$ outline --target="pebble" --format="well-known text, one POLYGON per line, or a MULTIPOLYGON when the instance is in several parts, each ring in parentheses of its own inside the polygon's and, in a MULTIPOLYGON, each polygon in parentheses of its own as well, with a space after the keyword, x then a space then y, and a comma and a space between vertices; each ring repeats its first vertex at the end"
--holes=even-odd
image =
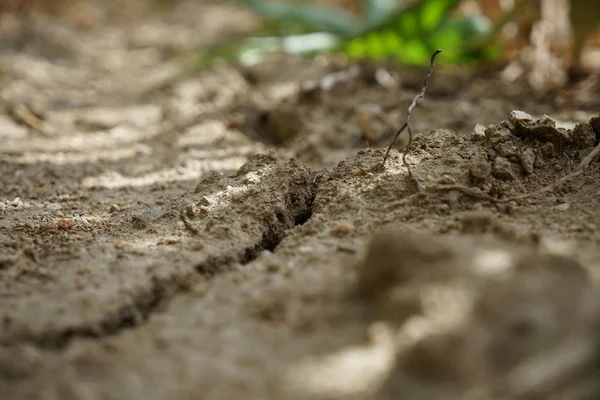
POLYGON ((519 158, 520 158, 521 165, 526 174, 532 174, 534 171, 534 166, 536 158, 534 151, 531 149, 526 149, 525 151, 521 153, 519 158))
POLYGON ((498 157, 494 160, 494 164, 492 170, 492 175, 498 179, 503 180, 514 180, 515 178, 512 165, 508 159, 504 157, 498 157))
POLYGON ((74 226, 74 222, 73 219, 66 218, 62 218, 58 220, 58 228, 61 229, 65 230, 70 229, 74 226))
POLYGON ((469 170, 473 178, 480 179, 484 179, 488 177, 491 173, 492 169, 490 163, 484 160, 480 160, 472 163, 469 170))

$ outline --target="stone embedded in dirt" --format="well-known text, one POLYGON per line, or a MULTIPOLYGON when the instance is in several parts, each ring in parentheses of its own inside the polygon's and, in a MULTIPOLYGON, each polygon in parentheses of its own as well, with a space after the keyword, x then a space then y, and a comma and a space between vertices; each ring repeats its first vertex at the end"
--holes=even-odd
POLYGON ((593 129, 591 123, 584 122, 576 125, 572 132, 572 138, 573 142, 577 148, 583 149, 588 148, 594 146, 596 139, 596 134, 593 129))
POLYGON ((515 126, 520 123, 524 121, 531 122, 534 118, 529 114, 525 112, 517 110, 510 112, 509 121, 515 126))
POLYGON ((515 166, 510 162, 507 158, 498 156, 494 161, 492 169, 492 175, 496 178, 502 180, 514 180, 516 176, 515 166))
POLYGON ((518 155, 521 163, 521 166, 526 174, 531 175, 534 171, 534 166, 536 159, 536 157, 534 152, 530 147, 518 155))
POLYGON ((59 229, 67 230, 73 228, 74 224, 74 223, 73 219, 65 218, 63 218, 58 221, 57 225, 59 229))
POLYGON ((500 156, 510 158, 508 157, 513 157, 517 156, 519 151, 516 145, 512 142, 504 142, 494 146, 494 148, 498 153, 500 156))
POLYGON ((557 146, 562 147, 568 146, 572 141, 570 133, 567 129, 556 127, 556 123, 553 119, 546 115, 535 121, 530 118, 514 118, 512 113, 511 116, 511 123, 515 126, 514 133, 515 135, 523 138, 531 138, 543 142, 550 142, 557 146))
POLYGON ((544 157, 553 157, 557 154, 555 146, 551 143, 546 143, 541 146, 540 150, 540 154, 544 157))
POLYGON ((484 180, 491 175, 492 168, 490 164, 487 160, 482 159, 473 162, 470 166, 469 170, 472 177, 479 180, 484 180))
POLYGON ((188 217, 192 218, 194 217, 200 212, 196 204, 188 204, 185 209, 185 212, 188 217))
POLYGON ((486 126, 485 128, 485 126, 481 124, 476 124, 472 132, 473 135, 479 137, 485 137, 486 126))
POLYGON ((432 268, 440 267, 438 262, 450 259, 454 254, 453 250, 436 239, 420 233, 400 230, 388 230, 376 234, 370 241, 366 256, 357 266, 358 274, 357 291, 360 297, 366 300, 375 299, 393 286, 405 284, 417 276, 430 273, 432 268))
POLYGON ((485 136, 490 139, 494 143, 500 143, 506 140, 512 136, 512 132, 506 127, 501 124, 495 125, 493 124, 487 127, 485 131, 485 136))

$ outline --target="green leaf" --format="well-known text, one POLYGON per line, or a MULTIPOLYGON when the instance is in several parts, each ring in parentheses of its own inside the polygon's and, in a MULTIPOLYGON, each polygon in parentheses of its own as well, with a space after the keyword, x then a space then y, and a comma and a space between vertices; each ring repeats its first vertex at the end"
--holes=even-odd
POLYGON ((444 49, 444 61, 449 62, 463 62, 472 58, 473 53, 471 44, 476 42, 491 32, 493 27, 490 21, 485 17, 478 16, 464 18, 454 21, 449 21, 443 24, 430 38, 430 43, 444 49))
POLYGON ((422 7, 420 11, 420 16, 421 28, 425 31, 431 31, 437 28, 444 21, 449 19, 448 13, 453 9, 460 4, 461 0, 431 0, 422 2, 422 7))
POLYGON ((419 27, 418 18, 417 14, 413 12, 408 12, 403 14, 395 25, 398 34, 402 35, 404 37, 413 37, 417 35, 419 31, 419 27))
POLYGON ((397 55, 398 59, 402 62, 406 64, 418 65, 426 63, 431 57, 431 52, 423 42, 417 39, 409 41, 405 44, 397 55))

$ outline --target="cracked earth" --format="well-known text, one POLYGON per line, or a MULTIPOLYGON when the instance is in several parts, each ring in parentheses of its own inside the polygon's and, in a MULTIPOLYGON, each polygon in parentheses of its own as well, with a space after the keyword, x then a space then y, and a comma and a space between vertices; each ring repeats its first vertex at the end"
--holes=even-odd
POLYGON ((523 82, 503 83, 498 72, 469 71, 440 66, 412 117, 415 139, 407 159, 419 181, 429 186, 456 185, 486 196, 478 197, 458 189, 418 193, 396 149, 382 169, 384 150, 422 82, 423 72, 322 57, 313 61, 277 56, 255 67, 216 66, 164 87, 164 79, 182 66, 178 54, 251 28, 256 21, 241 10, 211 2, 181 1, 170 11, 148 12, 135 21, 102 20, 83 29, 48 17, 38 17, 24 42, 10 17, 4 17, 0 78, 3 107, 0 120, 0 397, 8 399, 558 399, 593 399, 598 397, 600 237, 600 161, 598 156, 570 180, 543 193, 534 194, 577 170, 600 139, 599 103, 588 83, 546 96, 537 95, 523 82))

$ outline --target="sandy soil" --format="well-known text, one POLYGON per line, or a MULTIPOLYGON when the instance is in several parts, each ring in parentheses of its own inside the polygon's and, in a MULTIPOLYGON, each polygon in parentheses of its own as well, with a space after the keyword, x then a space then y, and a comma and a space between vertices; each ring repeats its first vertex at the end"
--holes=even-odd
POLYGON ((522 79, 506 84, 498 71, 472 71, 439 67, 425 97, 412 115, 415 139, 407 158, 422 188, 418 190, 396 149, 382 168, 384 151, 422 82, 424 71, 399 70, 389 67, 322 57, 312 61, 279 56, 252 68, 214 67, 161 90, 152 89, 181 66, 180 53, 250 29, 255 21, 241 10, 184 0, 171 9, 128 23, 116 19, 74 27, 51 18, 37 18, 24 39, 12 19, 2 15, 4 38, 0 60, 0 83, 3 106, 0 126, 0 399, 598 399, 600 236, 600 156, 579 168, 600 138, 598 77, 546 94, 536 94, 522 79), (539 192, 566 175, 569 180, 539 192))

